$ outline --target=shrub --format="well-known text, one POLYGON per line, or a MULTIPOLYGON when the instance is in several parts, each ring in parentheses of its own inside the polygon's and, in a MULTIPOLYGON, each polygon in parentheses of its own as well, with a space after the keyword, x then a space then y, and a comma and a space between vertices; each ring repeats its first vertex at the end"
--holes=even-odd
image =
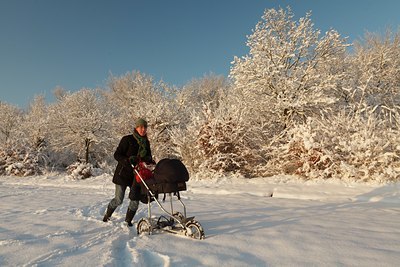
POLYGON ((21 143, 7 143, 2 147, 0 149, 0 174, 2 175, 25 176, 41 174, 47 162, 47 157, 39 150, 34 149, 20 142, 21 143))
POLYGON ((89 163, 75 162, 67 167, 66 170, 67 172, 72 178, 77 179, 84 179, 88 178, 92 176, 93 166, 93 165, 89 163))
POLYGON ((383 182, 400 180, 400 137, 399 129, 390 127, 376 114, 372 108, 368 108, 361 112, 353 113, 342 112, 319 121, 315 119, 309 119, 306 124, 298 125, 289 131, 286 137, 287 142, 279 145, 269 164, 275 171, 283 170, 287 173, 296 174, 306 179, 325 178, 336 178, 346 180, 373 181, 383 182))

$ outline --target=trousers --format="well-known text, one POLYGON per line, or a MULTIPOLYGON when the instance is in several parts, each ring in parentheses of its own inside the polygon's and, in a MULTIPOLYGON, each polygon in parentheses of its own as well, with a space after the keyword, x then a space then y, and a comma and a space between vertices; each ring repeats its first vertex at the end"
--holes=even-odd
MULTIPOLYGON (((115 209, 120 205, 124 202, 123 201, 125 194, 126 188, 129 186, 120 185, 116 184, 115 187, 115 197, 110 201, 109 206, 110 208, 115 209)), ((137 200, 130 200, 128 207, 131 211, 137 211, 139 205, 139 201, 137 200)))

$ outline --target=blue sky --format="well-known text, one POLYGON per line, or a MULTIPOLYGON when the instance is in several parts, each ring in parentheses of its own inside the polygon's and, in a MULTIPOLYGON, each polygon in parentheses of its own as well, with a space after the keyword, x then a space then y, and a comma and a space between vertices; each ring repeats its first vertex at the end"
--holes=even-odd
POLYGON ((168 83, 180 86, 195 78, 201 78, 206 74, 213 73, 227 76, 234 56, 243 56, 249 51, 245 45, 246 37, 260 20, 265 9, 290 6, 297 18, 305 16, 307 11, 312 11, 312 19, 316 28, 324 32, 331 28, 335 29, 343 36, 348 36, 350 41, 363 37, 366 31, 383 33, 389 25, 395 30, 399 29, 400 21, 400 0, 325 0, 284 1, 242 0, 107 0, 0 0, 0 100, 24 108, 36 95, 44 94, 49 102, 53 101, 52 92, 57 85, 69 91, 75 91, 84 87, 88 88, 105 87, 110 74, 120 76, 135 69, 152 76, 157 81, 161 79, 168 83))

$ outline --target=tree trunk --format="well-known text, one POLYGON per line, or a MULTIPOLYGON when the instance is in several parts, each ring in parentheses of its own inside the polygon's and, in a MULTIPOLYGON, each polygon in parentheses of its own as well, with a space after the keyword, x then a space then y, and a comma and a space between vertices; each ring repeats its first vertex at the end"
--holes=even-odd
POLYGON ((89 163, 89 149, 91 142, 91 140, 90 139, 86 139, 85 142, 85 162, 86 164, 89 163))

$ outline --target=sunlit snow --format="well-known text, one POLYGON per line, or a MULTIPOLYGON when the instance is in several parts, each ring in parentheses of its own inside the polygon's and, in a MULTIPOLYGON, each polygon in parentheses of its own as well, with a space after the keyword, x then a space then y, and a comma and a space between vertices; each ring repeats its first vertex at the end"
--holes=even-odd
MULTIPOLYGON (((105 223, 101 220, 106 206, 115 191, 109 174, 82 180, 77 180, 61 175, 50 176, 18 177, 0 177, 1 220, 0 225, 0 266, 7 266, 396 266, 400 261, 400 199, 399 183, 383 185, 346 183, 334 180, 306 182, 297 180, 290 176, 279 176, 267 178, 241 179, 232 177, 204 180, 191 179, 188 184, 188 191, 182 192, 183 200, 187 207, 188 216, 194 216, 204 227, 206 240, 196 240, 165 233, 138 236, 135 228, 129 228, 123 223, 128 200, 115 212, 111 222, 105 223)), ((135 217, 135 221, 147 215, 146 205, 142 204, 135 217)), ((161 211, 153 204, 152 212, 156 215, 162 215, 161 211)))

